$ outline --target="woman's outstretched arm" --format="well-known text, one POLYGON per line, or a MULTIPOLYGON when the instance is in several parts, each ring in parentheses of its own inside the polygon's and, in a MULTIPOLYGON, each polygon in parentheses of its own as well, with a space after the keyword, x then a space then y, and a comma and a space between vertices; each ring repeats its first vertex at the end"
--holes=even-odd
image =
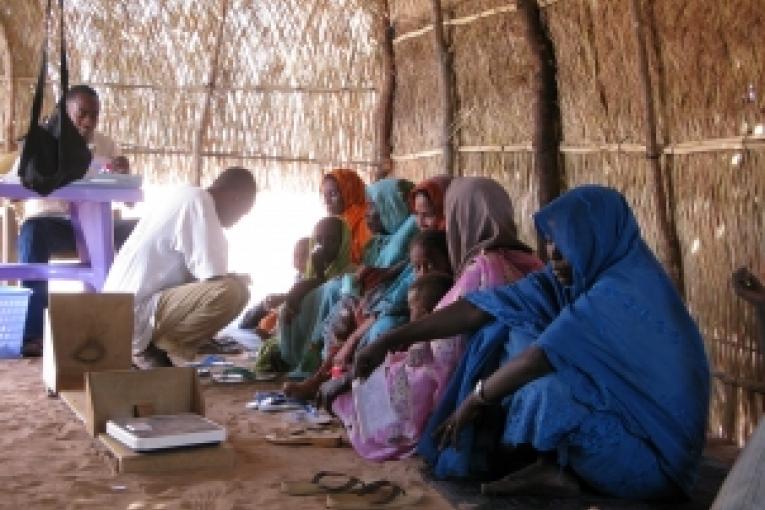
POLYGON ((447 338, 460 334, 474 332, 491 320, 492 316, 464 299, 460 299, 456 302, 418 320, 395 329, 379 338, 372 344, 359 351, 356 356, 353 373, 355 377, 365 378, 381 364, 388 352, 404 350, 416 343, 442 338, 447 338))
POLYGON ((460 432, 465 425, 474 420, 485 406, 499 403, 504 397, 513 393, 526 384, 553 371, 551 364, 542 348, 532 345, 494 372, 491 376, 479 383, 472 394, 468 396, 448 419, 443 422, 435 432, 441 449, 450 446, 457 448, 457 442, 460 432))

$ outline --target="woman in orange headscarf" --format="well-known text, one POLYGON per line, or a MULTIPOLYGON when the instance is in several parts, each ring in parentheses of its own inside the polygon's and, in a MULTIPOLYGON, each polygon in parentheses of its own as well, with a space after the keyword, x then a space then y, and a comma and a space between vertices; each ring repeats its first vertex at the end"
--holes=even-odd
POLYGON ((452 181, 452 177, 445 175, 439 175, 425 180, 419 183, 412 191, 410 197, 410 208, 416 219, 419 230, 445 230, 446 223, 444 213, 444 199, 447 189, 452 181))
POLYGON ((355 171, 347 169, 335 169, 324 175, 321 186, 321 191, 328 213, 342 217, 351 230, 351 260, 355 265, 361 262, 365 245, 373 237, 365 221, 366 205, 367 200, 364 183, 355 171))

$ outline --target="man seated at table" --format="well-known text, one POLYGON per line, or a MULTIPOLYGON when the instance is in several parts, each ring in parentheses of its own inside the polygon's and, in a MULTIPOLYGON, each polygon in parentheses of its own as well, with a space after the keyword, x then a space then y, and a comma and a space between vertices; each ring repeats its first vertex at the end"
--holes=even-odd
MULTIPOLYGON (((18 259, 20 263, 48 263, 52 255, 73 252, 77 249, 69 211, 69 205, 66 201, 51 199, 35 199, 24 202, 24 211, 25 221, 22 223, 17 243, 18 259)), ((96 174, 103 167, 108 165, 114 172, 125 173, 129 172, 129 161, 120 152, 115 142, 107 136, 96 131, 100 112, 100 103, 98 95, 94 89, 85 85, 77 85, 70 88, 66 95, 65 105, 66 112, 80 133, 86 140, 93 155, 93 159, 86 175, 96 174)), ((26 356, 39 356, 41 352, 43 324, 43 311, 48 301, 48 281, 23 281, 24 286, 32 290, 25 328, 22 352, 26 356)), ((115 230, 120 236, 114 240, 119 246, 135 224, 115 222, 115 230)), ((18 173, 18 158, 11 173, 18 173)))
POLYGON ((173 361, 193 359, 199 346, 207 341, 241 312, 248 301, 247 283, 243 277, 229 274, 227 243, 223 229, 231 227, 252 208, 257 186, 251 171, 236 167, 224 170, 206 190, 187 186, 159 196, 157 201, 148 203, 144 215, 116 257, 104 286, 104 292, 127 292, 135 294, 135 311, 133 341, 134 363, 142 368, 172 366, 173 361))

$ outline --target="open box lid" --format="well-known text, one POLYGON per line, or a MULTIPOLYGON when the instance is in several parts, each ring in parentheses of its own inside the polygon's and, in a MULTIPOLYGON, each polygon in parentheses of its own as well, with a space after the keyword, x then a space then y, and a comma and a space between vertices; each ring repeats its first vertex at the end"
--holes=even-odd
POLYGON ((196 371, 189 367, 174 367, 145 370, 121 370, 89 372, 84 376, 86 384, 84 398, 85 408, 82 413, 88 433, 95 437, 106 430, 106 422, 111 419, 134 417, 138 414, 174 414, 191 412, 204 416, 204 404, 196 371))
POLYGON ((63 390, 84 390, 84 373, 93 371, 130 369, 132 361, 132 343, 134 315, 134 295, 125 293, 81 293, 75 294, 55 293, 50 295, 49 307, 46 313, 43 354, 43 382, 50 393, 57 393, 63 390))

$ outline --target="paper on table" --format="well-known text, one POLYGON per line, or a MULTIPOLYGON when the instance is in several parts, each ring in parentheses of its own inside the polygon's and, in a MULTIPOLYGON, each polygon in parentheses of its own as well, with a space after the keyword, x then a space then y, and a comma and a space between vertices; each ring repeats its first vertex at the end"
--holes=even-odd
POLYGON ((352 384, 352 395, 359 426, 359 433, 363 439, 370 438, 377 432, 396 423, 398 419, 397 415, 391 404, 386 379, 388 365, 387 362, 380 366, 364 381, 355 378, 352 384))
POLYGON ((101 156, 93 156, 90 164, 88 170, 88 175, 100 171, 109 164, 113 159, 101 156))

